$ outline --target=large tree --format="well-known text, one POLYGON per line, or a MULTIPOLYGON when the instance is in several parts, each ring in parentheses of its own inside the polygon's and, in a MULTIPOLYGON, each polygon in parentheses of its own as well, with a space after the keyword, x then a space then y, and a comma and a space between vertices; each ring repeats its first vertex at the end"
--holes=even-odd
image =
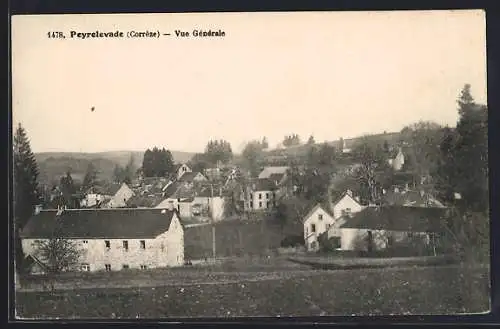
POLYGON ((87 191, 88 189, 93 187, 97 182, 97 176, 98 172, 95 166, 92 162, 90 162, 87 167, 85 175, 83 181, 82 185, 82 189, 83 191, 87 191))
POLYGON ((215 165, 220 163, 225 164, 229 162, 233 157, 232 149, 230 143, 227 141, 222 139, 220 140, 210 140, 207 144, 205 150, 205 155, 210 164, 215 165))
POLYGON ((15 247, 16 259, 16 266, 21 266, 24 259, 19 232, 24 226, 33 213, 35 205, 39 203, 39 197, 37 192, 38 188, 37 180, 39 172, 35 157, 31 150, 30 142, 24 129, 20 123, 13 138, 13 158, 14 162, 13 171, 14 216, 15 238, 16 243, 15 247))
POLYGON ((144 177, 164 177, 169 175, 174 172, 174 164, 173 157, 170 151, 164 148, 160 149, 158 147, 154 147, 152 150, 148 149, 146 150, 144 155, 142 168, 144 177))
POLYGON ((361 191, 360 191, 362 198, 370 203, 377 203, 380 199, 384 185, 388 185, 386 180, 391 178, 392 169, 388 166, 386 154, 383 150, 383 146, 375 143, 364 137, 361 142, 354 146, 352 153, 357 162, 357 166, 354 173, 356 179, 360 187, 361 191))
POLYGON ((259 161, 262 155, 262 144, 258 141, 250 141, 245 147, 242 152, 242 154, 244 165, 250 172, 253 178, 260 172, 259 161))

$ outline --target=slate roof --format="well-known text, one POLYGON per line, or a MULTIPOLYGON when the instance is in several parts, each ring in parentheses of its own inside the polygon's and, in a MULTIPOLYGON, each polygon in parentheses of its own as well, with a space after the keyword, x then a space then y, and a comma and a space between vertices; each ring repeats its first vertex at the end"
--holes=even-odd
POLYGON ((259 179, 270 178, 271 175, 274 174, 285 174, 289 168, 288 166, 272 166, 268 167, 265 167, 258 176, 259 179))
POLYGON ((385 204, 392 205, 400 206, 423 207, 431 207, 444 208, 445 206, 439 201, 432 197, 427 194, 422 194, 418 191, 411 190, 407 191, 399 192, 389 191, 383 196, 383 200, 385 204))
POLYGON ((255 179, 251 185, 253 191, 271 191, 276 189, 277 188, 274 182, 275 181, 273 181, 269 179, 255 179))
POLYGON ((142 196, 136 195, 134 196, 133 196, 126 202, 128 207, 140 207, 153 208, 157 206, 163 199, 163 197, 159 196, 142 196))
POLYGON ((334 216, 328 204, 324 202, 322 203, 317 203, 303 218, 303 222, 304 222, 319 208, 323 209, 325 212, 333 218, 334 218, 334 216))
POLYGON ((122 238, 153 238, 168 230, 174 211, 158 209, 142 209, 121 208, 117 209, 85 209, 65 210, 61 215, 57 216, 57 210, 50 210, 42 211, 38 214, 31 217, 21 233, 21 238, 28 238, 39 239, 52 237, 56 231, 58 237, 65 238, 81 238, 92 239, 107 238, 111 239, 122 238))
POLYGON ((446 209, 440 208, 407 207, 395 206, 385 206, 383 207, 368 207, 357 213, 351 215, 351 218, 346 218, 345 223, 339 228, 354 228, 361 229, 384 230, 410 232, 442 232, 444 228, 441 223, 441 219, 446 213, 446 209))
POLYGON ((185 172, 178 180, 178 181, 185 182, 192 182, 194 180, 195 176, 199 174, 204 175, 199 172, 185 172))

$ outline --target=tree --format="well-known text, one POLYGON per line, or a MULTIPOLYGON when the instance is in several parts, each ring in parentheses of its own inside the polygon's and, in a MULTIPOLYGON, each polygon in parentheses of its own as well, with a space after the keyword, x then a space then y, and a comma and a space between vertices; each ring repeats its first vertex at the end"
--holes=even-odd
POLYGON ((390 170, 384 153, 380 145, 375 145, 365 138, 358 144, 354 146, 353 153, 354 157, 358 161, 358 165, 355 171, 355 176, 359 183, 362 190, 361 193, 364 198, 371 203, 375 203, 379 201, 382 190, 383 181, 387 174, 390 170))
POLYGON ((55 235, 49 239, 43 240, 35 240, 34 243, 35 254, 39 257, 46 266, 48 271, 48 275, 53 292, 54 288, 54 280, 56 275, 62 272, 73 269, 79 264, 80 258, 83 252, 74 241, 58 237, 59 236, 55 235))
POLYGON ((313 136, 314 135, 311 135, 308 140, 307 143, 307 145, 313 145, 315 144, 315 140, 313 136))
POLYGON ((33 213, 35 205, 39 203, 39 197, 37 192, 38 188, 37 180, 39 173, 38 167, 33 152, 32 154, 30 143, 24 128, 20 123, 13 137, 13 158, 14 162, 13 169, 13 183, 14 181, 13 191, 15 239, 16 243, 15 245, 16 265, 19 271, 22 267, 24 256, 21 244, 21 240, 19 236, 19 232, 24 226, 33 213))
POLYGON ((70 171, 67 171, 66 175, 60 178, 60 189, 62 194, 62 198, 63 204, 59 205, 61 206, 65 206, 69 208, 78 208, 78 201, 75 196, 77 189, 74 182, 72 177, 70 171))
POLYGON ((97 170, 92 162, 90 162, 87 167, 85 176, 84 177, 82 185, 82 190, 86 191, 87 190, 95 185, 97 181, 97 170))
POLYGON ((124 175, 123 182, 127 183, 125 184, 130 184, 132 181, 135 175, 135 173, 137 169, 135 165, 135 160, 133 155, 132 153, 127 164, 125 168, 124 169, 124 175))
POLYGON ((285 136, 285 137, 283 141, 283 146, 287 147, 291 146, 300 145, 300 139, 299 135, 295 134, 290 134, 292 135, 285 136))
POLYGON ((225 140, 210 140, 207 144, 205 150, 205 154, 206 158, 210 164, 215 165, 221 163, 226 164, 231 160, 233 156, 232 149, 230 143, 225 140))
POLYGON ((144 154, 142 168, 144 177, 165 177, 174 172, 174 164, 173 157, 170 151, 163 148, 161 150, 157 147, 155 147, 151 150, 147 149, 144 154))
POLYGON ((210 165, 204 153, 196 153, 190 160, 188 163, 189 166, 193 172, 204 172, 204 170, 210 167, 210 165))
POLYGON ((259 163, 262 153, 262 147, 260 141, 253 141, 248 143, 242 151, 242 155, 245 167, 248 169, 253 177, 257 176, 260 170, 259 163))
POLYGON ((401 140, 409 145, 405 150, 406 159, 405 166, 408 162, 410 168, 414 174, 416 182, 429 184, 431 183, 432 173, 436 171, 436 166, 438 165, 440 155, 439 144, 443 133, 443 129, 439 124, 428 121, 419 121, 402 129, 401 134, 401 140))
POLYGON ((269 144, 267 138, 265 137, 263 137, 261 144, 263 150, 267 149, 269 148, 269 144))

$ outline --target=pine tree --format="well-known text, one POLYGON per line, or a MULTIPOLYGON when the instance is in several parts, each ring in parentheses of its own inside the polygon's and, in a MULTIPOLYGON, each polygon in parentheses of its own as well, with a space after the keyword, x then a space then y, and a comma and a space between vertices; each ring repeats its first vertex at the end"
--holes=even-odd
POLYGON ((97 180, 97 171, 95 167, 91 161, 87 167, 87 168, 82 185, 82 191, 86 192, 85 191, 94 186, 97 180))
POLYGON ((21 266, 24 259, 19 232, 24 226, 34 211, 34 207, 39 201, 37 180, 39 172, 35 157, 31 150, 30 143, 24 128, 19 124, 13 139, 13 150, 14 166, 13 170, 14 182, 14 202, 15 234, 16 246, 15 250, 16 254, 16 266, 21 266))

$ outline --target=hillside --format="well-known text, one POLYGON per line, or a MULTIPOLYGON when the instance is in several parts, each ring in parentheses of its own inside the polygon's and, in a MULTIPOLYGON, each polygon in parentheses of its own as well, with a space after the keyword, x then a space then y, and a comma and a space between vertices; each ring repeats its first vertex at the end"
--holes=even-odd
MULTIPOLYGON (((35 157, 40 170, 39 182, 43 184, 50 184, 54 181, 58 181, 60 176, 65 174, 69 170, 72 174, 73 180, 82 180, 88 165, 92 162, 99 171, 98 178, 107 180, 112 178, 114 169, 117 164, 122 166, 126 165, 132 154, 137 167, 142 164, 144 152, 132 151, 111 151, 109 152, 90 153, 70 152, 48 152, 36 153, 35 157)), ((195 153, 175 151, 171 151, 175 162, 187 162, 195 153)))

